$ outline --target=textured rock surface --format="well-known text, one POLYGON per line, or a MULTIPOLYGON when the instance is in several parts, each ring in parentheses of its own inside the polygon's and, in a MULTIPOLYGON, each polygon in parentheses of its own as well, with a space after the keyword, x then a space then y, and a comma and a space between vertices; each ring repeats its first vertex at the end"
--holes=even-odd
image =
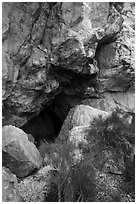
POLYGON ((74 150, 79 149, 79 152, 81 152, 81 159, 82 159, 84 148, 86 149, 86 147, 90 141, 93 146, 92 145, 93 150, 90 153, 90 158, 92 163, 97 169, 102 171, 102 172, 106 173, 108 169, 113 173, 121 173, 121 172, 124 168, 124 162, 123 158, 117 161, 113 161, 115 156, 114 150, 112 149, 107 150, 107 149, 100 153, 98 152, 102 149, 99 149, 99 138, 95 138, 95 136, 94 132, 92 132, 90 127, 88 126, 82 127, 84 126, 78 126, 72 129, 71 130, 68 137, 70 142, 74 144, 75 148, 76 149, 74 150), (92 135, 88 133, 91 131, 92 133, 92 135), (108 163, 109 161, 109 165, 108 163), (110 166, 110 170, 109 168, 110 166), (98 161, 99 160, 101 161, 98 161))
POLYGON ((127 112, 135 113, 135 94, 132 90, 132 92, 128 92, 124 93, 120 92, 114 93, 105 93, 101 94, 101 97, 97 99, 86 99, 82 101, 83 104, 88 105, 101 110, 106 111, 111 111, 118 107, 120 109, 122 109, 127 112))
POLYGON ((44 106, 63 90, 68 95, 82 95, 94 98, 98 98, 100 93, 110 91, 117 92, 121 92, 134 89, 134 14, 134 3, 129 3, 119 4, 103 2, 92 2, 84 3, 80 2, 46 3, 21 3, 3 3, 3 88, 3 125, 7 125, 11 124, 20 127, 42 110, 44 106))
POLYGON ((68 138, 68 134, 71 129, 78 126, 87 126, 91 125, 94 120, 94 119, 98 119, 100 116, 102 119, 106 119, 111 113, 106 112, 86 105, 79 105, 74 108, 70 110, 67 117, 64 122, 59 135, 58 137, 62 139, 68 138))
MULTIPOLYGON (((6 59, 4 62, 3 72, 5 73, 5 78, 3 87, 4 91, 4 98, 6 106, 6 114, 10 113, 9 114, 9 124, 13 121, 12 123, 17 126, 22 126, 27 120, 27 116, 23 113, 33 113, 38 112, 41 107, 43 102, 49 100, 46 96, 52 91, 58 88, 58 82, 51 76, 47 75, 49 62, 48 56, 44 51, 39 49, 38 46, 42 38, 49 11, 49 7, 47 3, 44 4, 40 3, 9 3, 9 9, 7 9, 7 4, 3 2, 3 13, 7 10, 5 14, 6 17, 9 22, 9 30, 7 31, 9 35, 3 38, 3 43, 5 54, 3 55, 6 59), (10 107, 13 111, 8 111, 10 107), (22 113, 22 117, 17 115, 22 113), (8 67, 7 69, 4 67, 8 67)), ((5 29, 5 24, 3 26, 5 29)), ((50 95, 50 100, 52 97, 50 95)))
POLYGON ((11 173, 9 169, 5 167, 2 167, 2 202, 23 202, 23 200, 20 195, 19 192, 18 188, 18 184, 17 180, 16 175, 12 174, 14 173, 11 173))
POLYGON ((134 21, 134 12, 133 14, 132 10, 129 16, 128 13, 129 11, 125 9, 122 14, 123 22, 121 29, 121 31, 115 36, 116 40, 102 46, 98 54, 98 64, 100 72, 99 77, 99 90, 100 92, 109 91, 127 91, 130 87, 134 86, 134 78, 135 64, 134 57, 135 37, 135 31, 133 27, 134 21), (129 18, 132 22, 132 24, 130 24, 129 23, 129 18), (124 11, 126 13, 127 11, 127 15, 124 15, 124 11))
POLYGON ((18 182, 18 186, 20 194, 23 198, 25 202, 44 202, 45 200, 45 198, 49 189, 49 180, 51 175, 50 174, 50 170, 52 170, 52 167, 50 166, 46 166, 42 168, 37 172, 37 173, 33 175, 23 179, 19 184, 18 182))
MULTIPOLYGON (((53 54, 53 59, 52 63, 57 64, 61 66, 69 69, 73 69, 78 72, 95 73, 99 70, 92 64, 88 63, 88 57, 92 59, 95 55, 95 49, 97 45, 98 40, 102 38, 105 32, 105 23, 107 23, 107 18, 109 11, 109 3, 94 3, 70 2, 68 3, 61 3, 61 9, 62 15, 58 12, 60 23, 61 28, 58 28, 58 32, 56 36, 54 32, 52 42, 55 48, 53 50, 54 56, 53 54), (84 65, 89 64, 84 71, 84 65)), ((57 13, 58 4, 53 12, 57 13)), ((55 25, 54 28, 56 30, 55 25)))
POLYGON ((109 114, 107 112, 96 109, 89 106, 81 105, 80 106, 76 106, 76 109, 75 107, 74 113, 72 117, 72 121, 73 127, 76 126, 86 126, 91 125, 95 118, 97 118, 102 117, 100 118, 105 119, 107 118, 109 114))
MULTIPOLYGON (((70 152, 76 161, 80 160, 83 156, 81 151, 85 150, 87 142, 85 131, 88 133, 90 124, 101 115, 104 119, 109 116, 114 109, 118 107, 126 112, 124 118, 125 122, 132 120, 135 112, 135 18, 135 2, 74 2, 3 2, 2 5, 2 69, 2 89, 3 133, 3 164, 19 177, 27 176, 36 168, 40 168, 42 164, 42 159, 34 144, 34 140, 32 136, 39 140, 44 139, 48 140, 57 135, 60 131, 59 138, 64 140, 69 139, 75 146, 75 151, 70 152), (16 127, 22 128, 27 134, 22 131, 16 127), (44 109, 47 108, 47 112, 43 114, 44 109)), ((121 185, 128 185, 120 175, 112 175, 108 173, 108 165, 111 169, 112 173, 121 173, 124 167, 123 160, 116 160, 113 149, 105 149, 101 154, 97 143, 97 138, 90 138, 94 144, 92 154, 90 158, 96 169, 96 179, 98 198, 99 202, 114 201, 126 202, 133 201, 132 196, 122 190, 121 185)), ((39 150, 44 158, 44 167, 31 176, 22 179, 18 185, 20 193, 26 202, 45 202, 45 196, 49 189, 50 170, 52 169, 52 158, 61 162, 61 158, 55 158, 56 147, 48 151, 47 144, 42 143, 39 150)), ((4 199, 18 200, 15 186, 15 191, 10 191, 13 197, 4 199)), ((4 170, 9 176, 8 170, 4 170)))
MULTIPOLYGON (((97 131, 98 131, 99 127, 97 127, 98 129, 95 129, 88 126, 78 126, 71 129, 68 134, 68 139, 69 143, 74 145, 73 146, 72 151, 68 152, 73 158, 74 162, 78 163, 82 160, 86 160, 87 158, 87 162, 91 164, 94 168, 95 172, 95 178, 97 194, 97 201, 102 202, 107 202, 105 201, 111 202, 115 201, 128 202, 134 201, 133 193, 134 192, 130 190, 126 192, 124 189, 130 187, 131 184, 125 181, 123 174, 125 172, 126 164, 124 157, 122 152, 121 152, 117 155, 115 147, 111 146, 111 145, 105 148, 102 146, 104 145, 102 140, 101 139, 104 133, 99 135, 98 135, 97 131), (89 143, 90 145, 90 149, 88 149, 89 143)), ((130 148, 134 151, 132 146, 128 141, 129 148, 130 148)), ((130 164, 133 172, 134 170, 132 164, 130 164)), ((90 174, 90 170, 89 168, 89 172, 90 174)), ((131 156, 132 158, 132 153, 131 156)), ((129 171, 129 166, 128 169, 129 171)))
POLYGON ((39 153, 39 152, 35 146, 32 142, 29 142, 27 135, 20 129, 13 126, 4 126, 3 129, 2 136, 2 140, 3 160, 3 165, 9 167, 10 170, 18 176, 16 177, 24 177, 31 173, 35 168, 39 168, 42 164, 42 159, 39 153))

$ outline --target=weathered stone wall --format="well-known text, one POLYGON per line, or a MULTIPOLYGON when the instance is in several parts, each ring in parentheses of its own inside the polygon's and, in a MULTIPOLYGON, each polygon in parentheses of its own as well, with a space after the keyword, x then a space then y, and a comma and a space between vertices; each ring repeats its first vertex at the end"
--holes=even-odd
POLYGON ((38 114, 48 102, 55 98, 55 96, 64 91, 65 94, 72 98, 72 96, 88 97, 88 105, 94 106, 93 104, 101 103, 101 105, 96 105, 97 108, 107 111, 117 106, 123 107, 127 111, 134 112, 134 64, 135 18, 134 3, 121 3, 95 2, 81 3, 83 2, 44 3, 34 2, 36 3, 23 2, 9 3, 3 2, 2 7, 3 11, 2 30, 3 34, 2 38, 3 42, 3 65, 2 69, 3 79, 2 91, 3 95, 3 125, 13 125, 20 127, 24 124, 31 118, 38 114))

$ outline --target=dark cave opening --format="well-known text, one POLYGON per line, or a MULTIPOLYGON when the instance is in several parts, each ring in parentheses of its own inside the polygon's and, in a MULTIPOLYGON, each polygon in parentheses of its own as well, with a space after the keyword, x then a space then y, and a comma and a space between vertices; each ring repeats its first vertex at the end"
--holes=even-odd
POLYGON ((34 117, 21 127, 21 128, 25 133, 30 134, 34 137, 34 141, 37 147, 39 145, 41 141, 46 141, 49 143, 54 142, 55 139, 58 135, 62 126, 63 122, 63 121, 57 114, 55 110, 55 100, 54 100, 49 104, 51 105, 47 105, 38 115, 34 117))

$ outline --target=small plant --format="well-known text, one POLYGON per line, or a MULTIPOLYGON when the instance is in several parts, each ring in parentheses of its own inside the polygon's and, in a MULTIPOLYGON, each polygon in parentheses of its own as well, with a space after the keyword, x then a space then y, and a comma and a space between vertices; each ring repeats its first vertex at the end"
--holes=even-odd
POLYGON ((85 163, 85 160, 81 160, 79 163, 74 162, 72 155, 70 154, 74 148, 73 144, 72 144, 67 141, 63 144, 58 142, 58 140, 57 139, 54 145, 56 146, 56 151, 54 147, 54 151, 55 151, 57 156, 52 158, 53 163, 54 167, 55 170, 52 171, 51 182, 51 186, 56 186, 56 192, 58 195, 58 202, 78 202, 95 201, 96 197, 96 193, 94 181, 94 172, 92 168, 91 164, 85 163))
MULTIPOLYGON (((94 121, 89 132, 89 134, 95 134, 97 139, 98 139, 106 145, 104 146, 111 146, 115 148, 119 145, 121 146, 123 143, 123 139, 125 142, 125 140, 129 141, 133 144, 135 144, 134 138, 135 134, 134 129, 130 127, 132 126, 130 124, 126 124, 119 115, 119 111, 117 109, 116 111, 112 113, 110 117, 105 120, 102 120, 102 118, 96 119, 94 121)), ((88 138, 90 139, 90 135, 88 138)))
MULTIPOLYGON (((105 121, 100 118, 100 119, 94 121, 94 124, 91 125, 90 131, 88 131, 88 146, 89 150, 87 151, 93 151, 93 145, 92 147, 93 139, 94 138, 98 144, 98 150, 96 144, 96 150, 95 148, 96 153, 95 156, 100 150, 100 156, 102 151, 112 148, 115 153, 115 159, 117 159, 123 157, 125 169, 123 172, 123 177, 124 175, 126 185, 124 186, 128 186, 128 189, 132 189, 132 193, 133 193, 133 189, 135 189, 134 183, 135 181, 135 156, 134 152, 135 140, 135 128, 133 124, 130 124, 126 123, 122 117, 120 117, 121 113, 121 111, 117 109, 117 110, 113 112, 111 116, 107 119, 105 121)), ((126 188, 122 187, 125 192, 127 187, 126 188)))

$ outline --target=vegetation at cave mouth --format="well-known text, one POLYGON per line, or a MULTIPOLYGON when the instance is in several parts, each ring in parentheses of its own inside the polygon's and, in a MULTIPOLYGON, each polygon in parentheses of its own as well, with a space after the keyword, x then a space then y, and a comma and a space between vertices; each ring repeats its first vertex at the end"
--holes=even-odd
MULTIPOLYGON (((55 168, 52 172, 51 183, 51 192, 46 200, 53 198, 54 194, 54 201, 73 202, 92 202, 97 201, 97 190, 96 186, 95 173, 96 169, 92 162, 93 158, 91 158, 92 152, 93 150, 95 155, 101 154, 105 150, 113 149, 113 151, 115 154, 115 158, 123 157, 125 169, 122 173, 123 182, 124 183, 120 184, 121 191, 129 194, 134 198, 135 184, 135 157, 134 153, 135 137, 135 132, 134 125, 125 123, 123 119, 119 117, 120 112, 117 110, 107 119, 103 121, 101 117, 95 120, 88 131, 86 132, 88 144, 85 146, 78 147, 82 150, 83 158, 79 162, 75 162, 70 152, 76 147, 66 139, 62 145, 57 138, 54 144, 51 144, 51 149, 50 154, 52 157, 53 163, 55 168), (96 146, 97 148, 93 148, 93 138, 97 139, 96 140, 96 146)), ((116 200, 113 201, 116 202, 116 200)))

